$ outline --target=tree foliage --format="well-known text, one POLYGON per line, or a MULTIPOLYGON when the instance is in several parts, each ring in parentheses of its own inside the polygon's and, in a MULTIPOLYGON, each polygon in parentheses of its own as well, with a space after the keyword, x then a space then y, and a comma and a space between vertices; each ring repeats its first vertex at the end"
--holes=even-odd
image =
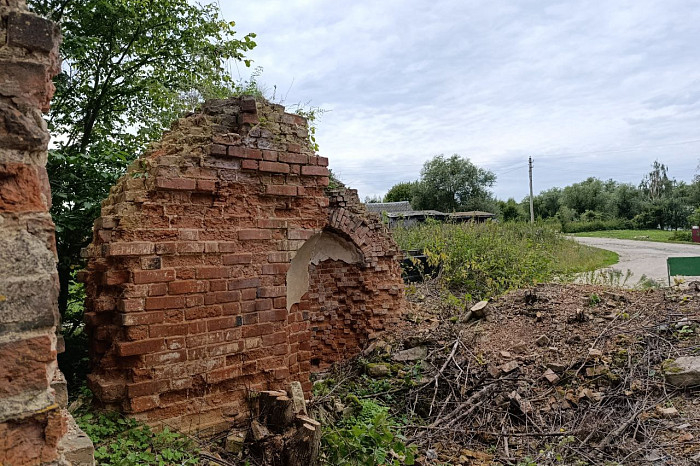
POLYGON ((416 182, 401 182, 391 187, 387 193, 384 197, 384 202, 394 202, 407 201, 411 202, 415 194, 418 183, 416 182))
POLYGON ((230 91, 232 83, 226 69, 226 60, 245 60, 244 54, 255 46, 253 33, 240 38, 235 35, 234 23, 223 20, 216 4, 200 5, 181 0, 29 0, 30 7, 60 24, 63 36, 61 51, 63 62, 61 73, 55 78, 56 91, 49 117, 49 129, 54 136, 55 146, 50 152, 47 167, 50 176, 53 198, 52 214, 56 224, 61 290, 59 305, 62 312, 66 310, 68 284, 71 270, 79 261, 79 251, 90 240, 93 220, 98 214, 101 200, 107 196, 109 189, 131 161, 181 113, 191 108, 204 97, 223 96, 230 91))
POLYGON ((423 210, 432 209, 447 212, 483 209, 493 207, 493 200, 489 188, 494 185, 496 177, 493 172, 477 167, 467 158, 455 154, 448 158, 442 155, 435 156, 430 160, 426 161, 421 171, 421 178, 416 187, 412 204, 414 208, 423 210))

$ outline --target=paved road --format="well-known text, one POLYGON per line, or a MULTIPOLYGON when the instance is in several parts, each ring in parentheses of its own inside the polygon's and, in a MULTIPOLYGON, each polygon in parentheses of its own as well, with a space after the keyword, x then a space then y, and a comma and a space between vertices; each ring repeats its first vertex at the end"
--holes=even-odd
POLYGON ((611 267, 626 273, 628 268, 633 274, 631 282, 636 283, 642 275, 666 285, 668 283, 666 263, 667 257, 690 256, 700 256, 700 245, 669 243, 589 237, 573 237, 580 243, 613 251, 619 254, 619 263, 611 267))

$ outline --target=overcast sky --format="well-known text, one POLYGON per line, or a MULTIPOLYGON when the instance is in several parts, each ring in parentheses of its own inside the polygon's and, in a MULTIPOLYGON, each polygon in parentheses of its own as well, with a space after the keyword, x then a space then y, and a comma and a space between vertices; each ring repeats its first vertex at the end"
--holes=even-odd
MULTIPOLYGON (((527 156, 534 157, 534 191, 570 184, 592 176, 637 184, 656 158, 670 166, 670 174, 680 180, 692 180, 700 158, 700 1, 686 0, 581 1, 355 0, 348 2, 325 0, 280 0, 220 1, 225 18, 236 21, 238 33, 257 32, 257 48, 248 55, 265 71, 260 79, 287 107, 301 101, 328 110, 316 125, 321 154, 330 158, 330 167, 346 184, 359 189, 360 196, 382 195, 396 182, 417 180, 423 163, 434 155, 457 153, 496 173, 498 177, 494 192, 498 198, 527 196, 527 156)), ((248 77, 249 70, 241 65, 231 67, 234 76, 248 77)))

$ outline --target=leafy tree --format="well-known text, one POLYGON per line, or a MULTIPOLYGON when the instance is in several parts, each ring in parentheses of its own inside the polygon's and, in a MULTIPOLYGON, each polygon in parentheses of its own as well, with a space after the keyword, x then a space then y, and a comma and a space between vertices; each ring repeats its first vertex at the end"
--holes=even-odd
POLYGON ((493 172, 479 168, 468 159, 455 154, 448 158, 442 155, 438 155, 425 163, 421 171, 421 178, 416 188, 413 204, 414 208, 423 210, 432 209, 447 212, 462 210, 484 209, 493 207, 493 201, 489 189, 495 183, 496 177, 493 172))
POLYGON ((517 221, 525 219, 525 214, 522 208, 513 198, 510 198, 506 201, 497 201, 497 207, 500 214, 501 220, 505 222, 512 221, 517 221))
POLYGON ((594 177, 591 177, 582 182, 573 184, 564 188, 562 192, 562 203, 573 210, 580 215, 587 211, 605 212, 609 212, 608 208, 610 201, 610 190, 611 186, 594 177))
POLYGON ((380 196, 374 195, 376 196, 365 196, 364 201, 364 203, 379 203, 383 202, 382 198, 380 196))
POLYGON ((659 164, 658 160, 653 163, 652 171, 645 176, 640 184, 640 188, 649 200, 653 202, 669 194, 673 188, 673 181, 669 179, 667 173, 668 167, 663 164, 659 164))
POLYGON ((630 220, 640 212, 642 200, 640 190, 631 184, 619 184, 614 192, 612 201, 614 205, 614 212, 616 217, 623 219, 630 220))
POLYGON ((50 177, 53 197, 52 215, 56 224, 61 292, 58 305, 62 313, 66 311, 71 270, 79 263, 79 252, 90 240, 93 220, 99 213, 100 201, 107 196, 109 189, 131 161, 180 114, 206 97, 222 96, 230 92, 233 86, 225 66, 226 59, 245 60, 244 54, 255 46, 253 33, 240 38, 235 37, 234 23, 223 20, 216 4, 201 5, 182 0, 30 0, 29 4, 34 10, 60 23, 63 36, 61 52, 63 60, 62 72, 55 78, 56 92, 49 117, 49 129, 56 138, 47 166, 50 177))
POLYGON ((394 202, 407 201, 411 202, 415 194, 417 186, 417 182, 401 182, 391 187, 387 193, 384 197, 385 202, 394 202))

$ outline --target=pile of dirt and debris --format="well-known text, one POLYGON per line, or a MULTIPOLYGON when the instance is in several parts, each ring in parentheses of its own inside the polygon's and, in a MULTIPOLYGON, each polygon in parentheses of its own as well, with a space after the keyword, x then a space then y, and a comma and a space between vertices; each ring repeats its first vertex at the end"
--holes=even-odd
POLYGON ((418 446, 421 464, 670 464, 679 465, 700 462, 700 399, 692 389, 700 387, 700 292, 673 290, 626 291, 588 285, 545 285, 513 292, 493 301, 460 309, 445 304, 436 288, 427 284, 412 294, 412 309, 393 339, 374 342, 356 364, 336 369, 346 374, 326 374, 326 380, 340 380, 339 386, 330 389, 335 395, 322 397, 315 406, 323 411, 323 402, 342 401, 343 383, 357 383, 358 377, 385 381, 381 390, 366 395, 391 406, 395 414, 407 420, 405 430, 409 441, 418 446))

